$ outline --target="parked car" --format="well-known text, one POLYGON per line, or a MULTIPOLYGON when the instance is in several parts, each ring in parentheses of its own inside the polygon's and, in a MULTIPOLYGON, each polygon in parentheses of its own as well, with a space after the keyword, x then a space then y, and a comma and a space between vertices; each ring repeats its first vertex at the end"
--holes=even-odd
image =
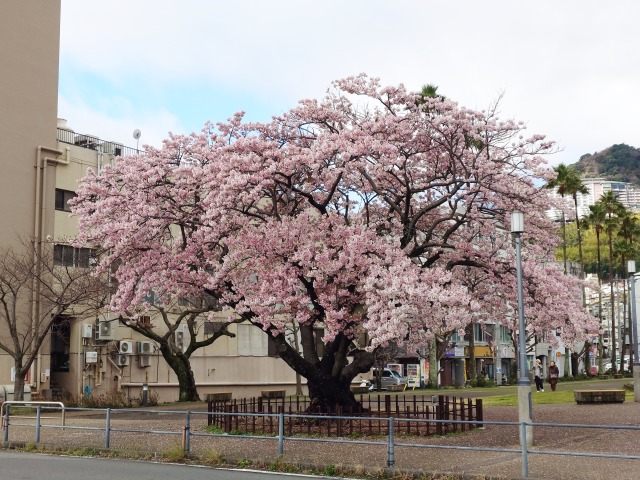
MULTIPOLYGON (((381 382, 381 389, 386 390, 389 385, 405 385, 407 382, 407 378, 400 375, 397 371, 386 368, 384 368, 381 373, 382 373, 381 382)), ((377 369, 374 369, 373 372, 370 389, 372 391, 377 389, 377 369)))
MULTIPOLYGON (((610 361, 603 363, 603 370, 605 374, 611 373, 612 368, 612 364, 611 359, 608 360, 610 361)), ((631 366, 630 362, 630 358, 627 354, 627 356, 625 356, 625 364, 624 366, 626 371, 629 371, 631 366)), ((620 358, 616 358, 616 369, 619 373, 621 369, 621 363, 620 358)))

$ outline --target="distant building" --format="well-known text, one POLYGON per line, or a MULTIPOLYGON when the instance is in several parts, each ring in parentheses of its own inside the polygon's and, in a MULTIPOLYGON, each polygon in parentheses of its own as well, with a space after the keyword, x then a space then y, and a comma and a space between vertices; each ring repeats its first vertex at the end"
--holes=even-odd
MULTIPOLYGON (((624 206, 631 211, 636 211, 640 210, 640 189, 631 183, 617 181, 600 178, 583 178, 582 182, 590 192, 584 195, 579 193, 577 196, 578 210, 578 214, 581 218, 589 214, 589 206, 594 204, 607 192, 612 191, 624 206)), ((575 221, 574 216, 574 202, 572 196, 565 196, 565 203, 567 204, 568 210, 565 216, 566 221, 575 221)), ((552 209, 547 212, 548 216, 557 221, 561 220, 561 212, 557 209, 552 209)), ((559 199, 560 195, 555 191, 551 194, 559 199)))

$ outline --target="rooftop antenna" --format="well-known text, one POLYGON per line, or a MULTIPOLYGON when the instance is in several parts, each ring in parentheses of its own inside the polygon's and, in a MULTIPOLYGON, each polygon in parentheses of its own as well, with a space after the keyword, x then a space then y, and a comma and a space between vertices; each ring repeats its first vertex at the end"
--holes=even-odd
POLYGON ((136 150, 139 155, 139 139, 141 136, 141 132, 139 129, 135 129, 133 132, 133 138, 137 140, 136 149, 136 150))

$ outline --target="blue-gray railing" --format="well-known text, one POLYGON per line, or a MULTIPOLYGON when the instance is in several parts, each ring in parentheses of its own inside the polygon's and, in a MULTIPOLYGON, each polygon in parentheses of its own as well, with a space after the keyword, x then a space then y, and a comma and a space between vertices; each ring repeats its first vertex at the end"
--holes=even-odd
MULTIPOLYGON (((11 417, 10 410, 20 408, 33 408, 27 405, 9 406, 4 410, 4 425, 3 438, 5 446, 9 444, 11 427, 35 427, 35 444, 40 443, 41 432, 42 428, 76 430, 104 431, 104 448, 111 449, 111 437, 116 433, 130 433, 172 435, 182 435, 182 444, 185 454, 191 453, 191 437, 230 437, 223 433, 194 432, 191 428, 192 416, 212 415, 212 412, 132 409, 103 409, 60 407, 36 405, 35 423, 19 423, 24 417, 18 415, 11 417), (111 423, 112 413, 172 414, 184 417, 184 425, 181 431, 113 428, 111 423), (50 411, 63 410, 67 412, 79 411, 99 413, 103 412, 105 416, 105 426, 99 427, 68 425, 43 425, 41 413, 43 409, 50 411)), ((374 445, 383 445, 387 447, 386 465, 390 467, 395 466, 395 447, 404 447, 510 453, 522 455, 522 476, 526 478, 528 474, 528 455, 549 455, 640 460, 640 456, 635 455, 543 450, 527 448, 526 430, 528 426, 539 427, 620 430, 640 430, 640 426, 628 426, 514 422, 482 421, 472 422, 482 426, 491 425, 513 426, 519 428, 522 441, 520 448, 504 448, 448 445, 398 442, 394 430, 395 423, 408 419, 390 417, 385 419, 373 416, 369 419, 378 421, 383 420, 388 423, 388 433, 384 441, 340 438, 286 437, 284 427, 286 418, 296 419, 337 420, 368 420, 368 417, 357 416, 353 417, 299 414, 289 414, 281 413, 242 413, 246 416, 274 418, 278 423, 278 434, 274 436, 239 434, 231 438, 277 440, 277 454, 282 455, 285 449, 285 441, 374 445)), ((423 420, 411 418, 411 421, 442 422, 458 424, 469 423, 468 421, 444 420, 423 420)), ((220 412, 213 412, 218 415, 236 415, 236 413, 220 412)))

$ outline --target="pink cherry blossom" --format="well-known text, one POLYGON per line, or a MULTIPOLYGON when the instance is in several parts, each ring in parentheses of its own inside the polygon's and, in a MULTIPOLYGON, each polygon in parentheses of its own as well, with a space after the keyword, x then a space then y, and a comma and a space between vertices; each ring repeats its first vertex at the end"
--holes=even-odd
POLYGON ((311 394, 325 403, 353 404, 348 387, 350 380, 373 365, 372 351, 393 342, 414 350, 424 347, 433 336, 461 330, 472 321, 499 322, 515 328, 515 262, 511 235, 506 230, 512 210, 526 212, 523 258, 528 331, 539 336, 562 327, 563 340, 571 344, 598 328, 580 307, 580 281, 562 274, 553 260, 558 241, 553 224, 543 214, 551 205, 547 192, 537 187, 536 179, 547 178, 544 156, 553 151, 553 144, 540 135, 526 136, 523 124, 468 109, 441 97, 416 103, 417 96, 401 85, 384 87, 376 80, 363 75, 336 81, 324 99, 304 101, 268 123, 245 123, 241 112, 223 124, 207 124, 200 134, 170 135, 159 150, 151 148, 143 155, 121 158, 98 174, 90 173, 80 184, 74 208, 81 226, 77 244, 101 245, 105 252, 98 269, 103 272, 117 262, 117 288, 110 307, 120 313, 145 310, 144 295, 153 288, 167 303, 180 297, 211 293, 230 309, 275 336, 281 358, 307 378, 311 394), (301 354, 288 342, 284 331, 294 321, 300 325, 304 348, 301 354), (310 340, 313 327, 324 327, 325 356, 320 360, 310 340), (366 332, 369 343, 360 343, 366 332))

